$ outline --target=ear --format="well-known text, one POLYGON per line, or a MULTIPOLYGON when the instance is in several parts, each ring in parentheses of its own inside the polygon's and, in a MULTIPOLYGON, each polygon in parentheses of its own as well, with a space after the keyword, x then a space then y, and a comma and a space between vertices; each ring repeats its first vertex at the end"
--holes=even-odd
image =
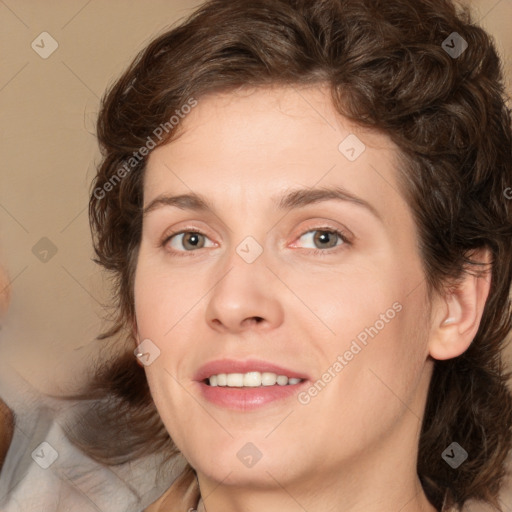
POLYGON ((472 253, 472 259, 486 265, 480 276, 465 273, 457 285, 443 296, 438 296, 437 307, 433 309, 431 334, 428 346, 431 357, 438 360, 444 360, 457 357, 468 349, 478 330, 486 301, 489 293, 491 282, 491 255, 489 249, 480 249, 472 253))

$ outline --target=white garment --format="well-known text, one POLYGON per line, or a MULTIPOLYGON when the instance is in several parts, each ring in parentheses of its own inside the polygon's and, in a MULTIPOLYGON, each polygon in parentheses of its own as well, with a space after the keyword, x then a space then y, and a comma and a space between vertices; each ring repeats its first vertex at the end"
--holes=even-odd
POLYGON ((0 474, 0 512, 139 512, 156 499, 169 485, 168 481, 156 482, 159 457, 152 456, 119 466, 108 467, 98 463, 85 455, 67 439, 59 422, 60 415, 58 409, 63 404, 40 395, 11 368, 0 363, 0 396, 15 414, 16 421, 13 439, 0 474))

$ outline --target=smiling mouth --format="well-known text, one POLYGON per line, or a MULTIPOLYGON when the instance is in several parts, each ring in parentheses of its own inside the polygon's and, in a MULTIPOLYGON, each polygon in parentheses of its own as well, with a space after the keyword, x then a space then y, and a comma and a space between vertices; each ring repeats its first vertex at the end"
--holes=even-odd
POLYGON ((293 399, 301 389, 308 385, 311 377, 270 363, 252 360, 243 362, 222 361, 210 364, 199 371, 195 379, 199 386, 199 392, 205 400, 217 406, 233 411, 245 413, 272 404, 279 404, 283 401, 293 399))
POLYGON ((244 373, 222 373, 213 375, 203 380, 205 384, 212 387, 247 388, 252 388, 276 386, 289 386, 296 385, 304 381, 304 379, 290 377, 271 372, 262 372, 255 371, 244 373))

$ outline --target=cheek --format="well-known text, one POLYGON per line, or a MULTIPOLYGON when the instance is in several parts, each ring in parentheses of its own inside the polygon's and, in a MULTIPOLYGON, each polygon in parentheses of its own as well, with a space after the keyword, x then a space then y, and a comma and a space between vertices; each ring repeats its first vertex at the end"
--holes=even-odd
MULTIPOLYGON (((331 281, 323 300, 324 306, 318 314, 334 332, 324 336, 325 343, 317 345, 324 355, 324 371, 331 370, 337 377, 331 380, 338 382, 331 389, 332 393, 327 400, 345 404, 345 411, 350 411, 354 417, 366 418, 368 428, 375 428, 375 423, 380 418, 393 417, 399 413, 402 403, 411 399, 421 378, 421 372, 427 356, 428 324, 426 315, 428 304, 423 284, 412 292, 410 282, 422 282, 418 276, 411 277, 388 269, 387 273, 382 272, 343 276, 343 279, 331 281), (333 369, 335 362, 340 363, 333 369)), ((322 304, 322 297, 311 290, 307 298, 317 305, 322 304)))
POLYGON ((305 272, 284 273, 283 281, 289 283, 295 294, 302 301, 296 311, 287 311, 296 317, 291 320, 310 326, 308 330, 312 334, 311 328, 316 325, 318 334, 312 338, 319 338, 323 342, 342 350, 346 344, 348 350, 351 340, 359 336, 363 342, 369 335, 364 333, 376 323, 379 331, 386 327, 397 316, 396 305, 403 295, 399 280, 390 268, 384 273, 381 267, 367 265, 363 268, 347 267, 337 271, 332 270, 314 274, 305 272), (385 324, 381 319, 384 314, 385 324))
MULTIPOLYGON (((354 415, 368 418, 368 428, 375 428, 375 422, 384 422, 385 418, 391 421, 405 411, 404 404, 414 403, 418 386, 422 379, 422 372, 427 356, 428 333, 425 318, 425 303, 419 294, 403 297, 391 304, 382 303, 389 308, 373 310, 380 315, 368 319, 368 323, 355 335, 344 342, 343 353, 345 359, 352 358, 344 370, 344 382, 339 382, 346 395, 349 390, 350 402, 357 404, 354 415)), ((420 416, 421 410, 414 410, 420 416)))
POLYGON ((330 346, 324 375, 319 376, 322 381, 330 379, 323 389, 314 396, 305 408, 304 424, 327 415, 333 420, 330 435, 340 453, 348 446, 375 447, 403 421, 415 423, 422 413, 421 404, 418 400, 418 387, 421 382, 422 369, 425 360, 423 356, 423 336, 419 329, 416 315, 412 313, 408 303, 404 303, 401 311, 381 329, 370 329, 373 325, 367 325, 365 330, 359 331, 366 334, 365 343, 361 342, 359 338, 349 336, 330 346), (335 376, 326 375, 330 367, 335 376), (337 367, 339 371, 333 366, 337 361, 341 366, 337 367))
POLYGON ((164 340, 171 335, 174 328, 188 313, 202 295, 198 287, 191 284, 194 280, 184 275, 166 270, 165 266, 144 262, 138 266, 134 284, 135 313, 140 336, 164 340))

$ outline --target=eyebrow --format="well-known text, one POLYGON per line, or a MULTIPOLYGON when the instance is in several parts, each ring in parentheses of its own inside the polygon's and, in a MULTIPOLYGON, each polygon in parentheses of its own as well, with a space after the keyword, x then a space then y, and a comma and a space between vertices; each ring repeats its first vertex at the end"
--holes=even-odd
MULTIPOLYGON (((374 215, 377 218, 382 221, 381 215, 370 203, 340 187, 334 187, 330 188, 318 188, 296 189, 288 192, 283 196, 273 196, 271 199, 278 210, 290 210, 299 208, 325 201, 334 200, 348 202, 364 208, 374 215)), ((143 210, 144 217, 150 212, 165 206, 173 207, 201 212, 212 211, 216 210, 206 197, 196 193, 188 193, 179 195, 160 195, 150 202, 143 210)))

